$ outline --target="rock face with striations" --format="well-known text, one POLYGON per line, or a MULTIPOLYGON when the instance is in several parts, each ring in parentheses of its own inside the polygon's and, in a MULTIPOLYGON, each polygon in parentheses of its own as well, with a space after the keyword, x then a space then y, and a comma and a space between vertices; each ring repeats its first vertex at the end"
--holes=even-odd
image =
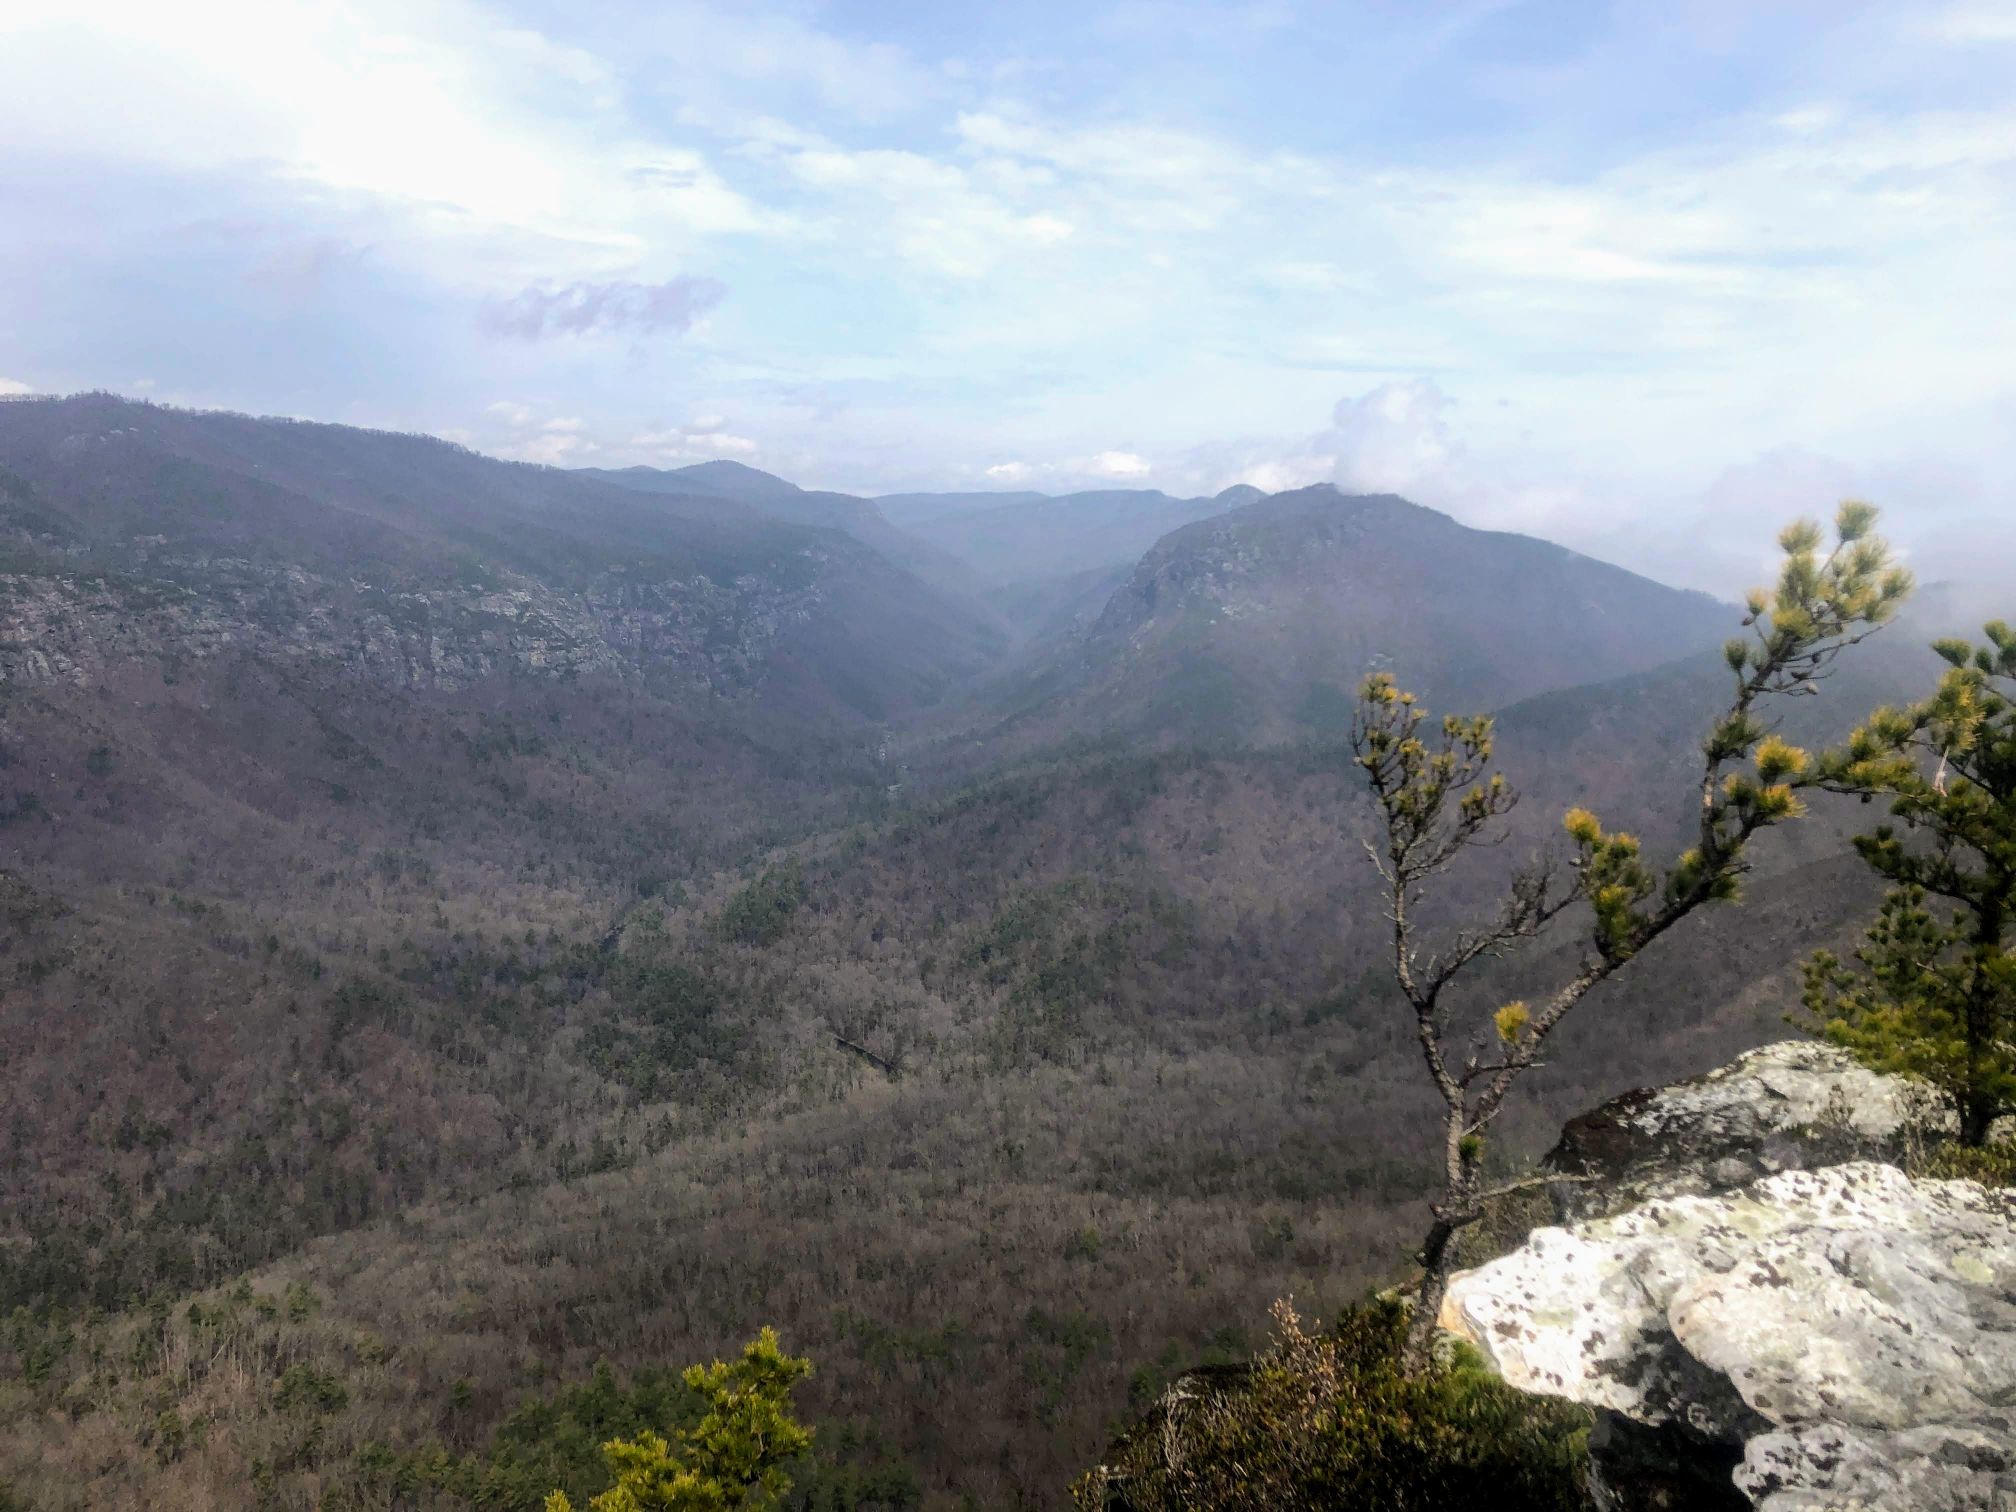
POLYGON ((1859 1111, 1818 1090, 1835 1072, 1811 1046, 1771 1046, 1710 1077, 1612 1105, 1612 1124, 1644 1137, 1663 1126, 1672 1137, 1664 1165, 1629 1141, 1610 1150, 1628 1209, 1533 1233, 1518 1251, 1455 1278, 1441 1318, 1447 1329, 1473 1342, 1512 1385, 1580 1401, 1599 1410, 1591 1466, 1600 1505, 1610 1509, 1756 1507, 1772 1512, 2008 1512, 2016 1507, 2016 1195, 1961 1181, 1914 1180, 1892 1165, 1864 1159, 1817 1167, 1823 1145, 1798 1140, 1816 1093, 1828 1108, 1824 1138, 1879 1142, 1900 1138, 1913 1109, 1910 1089, 1858 1071, 1859 1111), (1723 1179, 1774 1160, 1784 1169, 1746 1182, 1723 1179), (1646 1121, 1655 1106, 1674 1121, 1662 1126, 1646 1121))

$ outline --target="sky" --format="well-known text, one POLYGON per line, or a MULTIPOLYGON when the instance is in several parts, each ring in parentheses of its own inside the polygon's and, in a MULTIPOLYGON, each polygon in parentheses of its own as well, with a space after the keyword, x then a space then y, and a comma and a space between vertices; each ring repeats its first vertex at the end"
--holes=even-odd
POLYGON ((1778 521, 1854 492, 1876 499, 1924 575, 1983 576, 2016 563, 2016 0, 1309 1, 998 0, 994 3, 449 0, 93 0, 4 0, 0 36, 0 394, 103 388, 167 402, 434 432, 496 455, 563 466, 677 465, 722 456, 844 491, 1157 487, 1181 494, 1315 482, 1405 494, 1474 524, 1541 534, 1674 581, 1731 593, 1757 574, 1778 521))

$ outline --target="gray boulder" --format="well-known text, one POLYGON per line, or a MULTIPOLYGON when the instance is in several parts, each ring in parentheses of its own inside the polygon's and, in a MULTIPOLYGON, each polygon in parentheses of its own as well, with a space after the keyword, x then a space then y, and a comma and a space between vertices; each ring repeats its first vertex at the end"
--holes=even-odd
POLYGON ((1899 1160, 1915 1139, 1939 1136, 1952 1128, 1953 1118, 1914 1083, 1868 1071, 1840 1049, 1806 1040, 1763 1046, 1710 1073, 1666 1087, 1629 1092, 1569 1122, 1542 1168, 1573 1179, 1551 1189, 1561 1221, 1613 1215, 1655 1198, 1733 1190, 1780 1171, 1823 1167, 1860 1159, 1899 1160))
POLYGON ((1441 1317, 1445 1328, 1471 1341, 1511 1384, 1598 1408, 1604 1423, 1592 1446, 1598 1493, 1609 1507, 1752 1505, 1773 1512, 1863 1509, 1909 1512, 2016 1509, 2016 1195, 1958 1181, 1915 1181, 1888 1164, 1858 1162, 1825 1169, 1787 1171, 1729 1193, 1654 1198, 1621 1215, 1535 1231, 1518 1251, 1454 1279, 1441 1317), (1680 1490, 1692 1473, 1700 1495, 1680 1490))

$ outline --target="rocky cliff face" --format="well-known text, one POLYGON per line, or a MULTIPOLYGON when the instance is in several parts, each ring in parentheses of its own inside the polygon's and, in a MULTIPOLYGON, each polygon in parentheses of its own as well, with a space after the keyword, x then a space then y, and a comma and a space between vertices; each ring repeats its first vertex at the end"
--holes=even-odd
POLYGON ((494 461, 427 438, 174 410, 87 396, 0 404, 0 681, 89 686, 123 665, 204 663, 227 654, 339 669, 385 687, 454 689, 497 678, 611 676, 643 680, 664 694, 760 692, 777 710, 825 718, 886 720, 934 702, 990 665, 1006 641, 981 607, 965 605, 841 529, 775 518, 729 499, 643 492, 584 475, 494 461))
POLYGON ((1456 1279, 1443 1312, 1444 1327, 1475 1344, 1508 1381, 1530 1391, 1572 1398, 1599 1410, 1592 1455, 1599 1504, 1607 1508, 1758 1507, 1780 1512, 1859 1508, 1936 1511, 2016 1508, 2016 1195, 1967 1182, 1914 1180, 1893 1165, 1853 1156, 1897 1150, 1921 1124, 1913 1089, 1863 1071, 1821 1046, 1769 1046, 1708 1077, 1658 1092, 1633 1094, 1572 1123, 1552 1164, 1580 1181, 1562 1189, 1571 1224, 1536 1230, 1519 1250, 1456 1279))
POLYGON ((783 633, 814 618, 824 597, 816 585, 794 589, 753 577, 721 585, 706 579, 601 583, 570 592, 507 572, 480 586, 389 589, 241 560, 206 560, 165 564, 172 576, 145 579, 110 575, 0 575, 0 682, 90 685, 119 665, 203 662, 236 650, 288 662, 325 664, 390 687, 462 688, 495 676, 649 675, 659 683, 728 693, 751 684, 783 633))

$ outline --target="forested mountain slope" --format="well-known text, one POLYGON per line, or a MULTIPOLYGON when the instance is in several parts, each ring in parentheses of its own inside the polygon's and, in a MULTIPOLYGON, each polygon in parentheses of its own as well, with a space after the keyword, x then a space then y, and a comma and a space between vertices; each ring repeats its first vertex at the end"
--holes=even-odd
MULTIPOLYGON (((101 1278, 102 1303, 216 1282, 320 1229, 332 1235, 261 1273, 261 1291, 304 1282, 325 1309, 288 1356, 346 1384, 296 1477, 381 1490, 372 1449, 478 1446, 500 1413, 607 1358, 625 1371, 718 1352, 766 1320, 820 1360, 810 1410, 838 1436, 907 1466, 931 1505, 1047 1505, 1124 1409, 1177 1364, 1239 1344, 1225 1329, 1285 1292, 1327 1309, 1397 1266, 1426 1167, 1424 1108, 1403 1018, 1386 998, 1373 953, 1381 924, 1356 847, 1356 790, 1336 752, 1069 762, 806 843, 761 869, 636 903, 612 943, 591 934, 592 884, 448 870, 434 841, 301 883, 296 908, 170 891, 111 920, 17 910, 12 960, 52 962, 33 1022, 71 1024, 69 1042, 9 1032, 53 1130, 18 1133, 14 1210, 41 1234, 5 1273, 14 1298, 32 1307, 59 1269, 101 1278), (136 948, 176 984, 125 1006, 136 948), (64 1080, 83 1054, 100 1070, 87 1089, 64 1080), (359 1364, 355 1339, 382 1341, 383 1363, 359 1364), (95 1008, 85 1021, 59 1012, 82 993, 95 1008), (835 1036, 900 1067, 893 1076, 835 1036)), ((1618 983, 1511 1137, 1533 1143, 1590 1094, 1705 1063, 1777 1030, 1801 952, 1840 938, 1860 901, 1861 871, 1836 863, 1770 879, 1618 983)), ((136 1488, 245 1474, 244 1461, 109 1459, 67 1423, 68 1402, 96 1393, 91 1436, 129 1420, 120 1389, 89 1384, 88 1339, 116 1337, 116 1320, 61 1347, 32 1329, 24 1343, 58 1352, 30 1406, 45 1466, 116 1501, 136 1488)), ((238 1443, 296 1429, 249 1399, 238 1443)))
MULTIPOLYGON (((1681 843, 1697 820, 1700 746, 1711 713, 1727 701, 1732 679, 1719 651, 1709 649, 1642 672, 1543 693, 1495 709, 1498 750, 1534 806, 1551 811, 1579 802, 1604 815, 1629 815, 1628 828, 1650 839, 1681 843)), ((1949 591, 1933 584, 1909 601, 1897 620, 1845 654, 1804 695, 1774 700, 1759 715, 1795 744, 1816 748, 1840 742, 1877 707, 1900 705, 1924 696, 1945 664, 1931 648, 1935 639, 1973 631, 1949 591)), ((1773 840, 1792 854, 1812 858, 1838 850, 1847 829, 1870 826, 1879 816, 1855 802, 1822 801, 1810 822, 1790 827, 1773 840)))
MULTIPOLYGON (((1397 1267, 1427 1167, 1418 1073, 1378 963, 1385 922, 1359 842, 1366 809, 1334 720, 1357 649, 1325 664, 1324 722, 1276 716, 1318 665, 1285 652, 1392 602, 1377 575, 1418 568, 1435 594, 1378 653, 1441 704, 1498 707, 1504 766, 1528 793, 1509 845, 1450 882, 1453 904, 1479 900, 1581 800, 1660 847, 1685 827, 1693 744, 1726 689, 1713 654, 1647 670, 1655 633, 1726 634, 1735 614, 1535 543, 1478 534, 1396 501, 1299 500, 1165 539, 1077 646, 1087 672, 1014 735, 1102 733, 1108 744, 988 764, 964 783, 885 754, 929 702, 971 686, 995 652, 982 619, 840 530, 776 519, 730 497, 655 492, 491 461, 422 439, 90 400, 0 405, 0 618, 0 1480, 29 1505, 539 1506, 547 1459, 479 1485, 469 1458, 553 1429, 556 1395, 717 1354, 769 1321, 819 1361, 807 1406, 824 1435, 804 1507, 1052 1506, 1116 1421, 1174 1365, 1233 1350, 1283 1292, 1323 1312, 1397 1267), (1193 645, 1254 684, 1253 729, 1140 720, 1193 645), (1621 664, 1625 677, 1512 701, 1532 681, 1621 664), (1653 628, 1600 632, 1634 604, 1653 628)), ((1870 888, 1839 846, 1852 806, 1769 837, 1747 902, 1678 932, 1607 988, 1505 1134, 1508 1161, 1598 1095, 1709 1065, 1781 1029, 1801 954, 1859 928, 1870 888)), ((1924 630, 1901 626, 1856 651, 1821 696, 1788 706, 1791 734, 1818 739, 1921 685, 1924 630)), ((1485 1012, 1573 947, 1565 937, 1483 981, 1462 1012, 1485 1012)))
POLYGON ((1273 496, 1172 532, 1158 541, 1082 631, 1047 643, 983 695, 974 728, 979 742, 1021 750, 1067 738, 1118 738, 1136 742, 1259 745, 1342 734, 1357 685, 1372 671, 1389 670, 1436 708, 1491 708, 1551 690, 1641 671, 1718 642, 1735 628, 1736 613, 1704 595, 1678 591, 1534 538, 1465 528, 1449 517, 1390 496, 1347 497, 1326 486, 1273 496))
POLYGON ((891 523, 873 501, 845 494, 804 489, 772 474, 731 461, 716 461, 667 470, 640 466, 621 469, 579 469, 576 474, 636 491, 691 500, 696 497, 732 500, 761 515, 802 525, 840 531, 858 540, 894 564, 988 619, 984 604, 988 579, 960 558, 891 523))
POLYGON ((787 524, 711 498, 657 497, 548 469, 494 461, 429 438, 159 408, 100 396, 0 403, 0 535, 11 553, 9 679, 74 681, 119 662, 205 660, 224 649, 339 669, 389 685, 464 687, 494 677, 609 676, 681 696, 717 695, 806 717, 880 720, 935 699, 988 663, 1000 640, 985 620, 842 533, 787 524))

